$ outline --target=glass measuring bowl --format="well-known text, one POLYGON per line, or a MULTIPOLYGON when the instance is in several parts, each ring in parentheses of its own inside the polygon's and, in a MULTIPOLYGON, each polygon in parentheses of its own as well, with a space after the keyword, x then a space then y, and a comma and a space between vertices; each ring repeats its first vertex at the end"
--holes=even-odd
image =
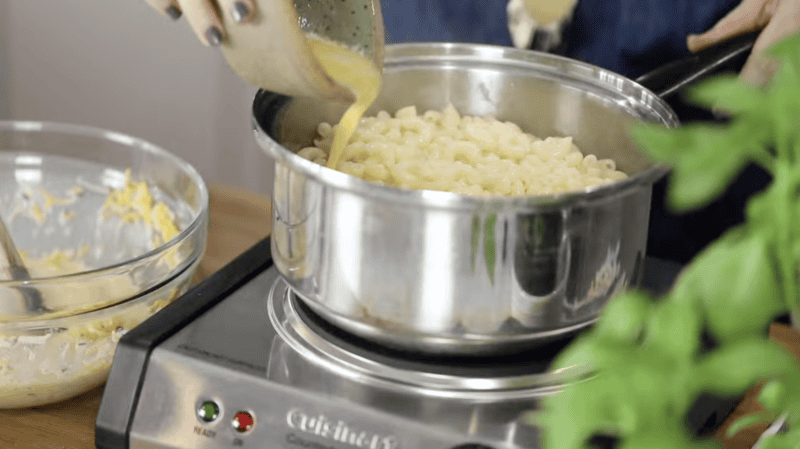
POLYGON ((363 55, 374 62, 380 71, 382 67, 384 47, 384 30, 379 0, 255 0, 257 12, 253 21, 247 24, 237 24, 229 14, 224 14, 222 19, 227 35, 220 48, 226 60, 233 70, 247 82, 263 89, 292 96, 310 97, 351 102, 354 98, 350 90, 338 84, 326 73, 311 52, 307 39, 312 35, 337 42, 363 55))
POLYGON ((60 123, 14 121, 0 121, 0 211, 18 249, 32 260, 46 260, 58 272, 39 276, 34 265, 27 264, 32 279, 25 281, 0 279, 0 393, 0 409, 30 407, 51 403, 78 395, 105 382, 119 337, 173 301, 188 289, 205 250, 208 225, 208 190, 203 180, 192 166, 163 149, 142 140, 112 131, 60 123), (124 187, 126 171, 134 179, 146 182, 153 199, 167 204, 179 233, 167 241, 153 241, 150 229, 139 220, 120 219, 119 215, 103 213, 108 195, 124 187), (23 285, 40 293, 46 310, 33 313, 18 299, 23 285), (72 259, 83 268, 73 272, 59 265, 72 259), (65 256, 49 259, 48 254, 65 256))

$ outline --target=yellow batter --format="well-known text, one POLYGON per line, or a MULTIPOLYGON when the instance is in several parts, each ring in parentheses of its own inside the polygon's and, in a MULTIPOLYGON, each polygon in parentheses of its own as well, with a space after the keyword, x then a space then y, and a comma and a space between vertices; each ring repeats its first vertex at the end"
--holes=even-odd
POLYGON ((331 151, 326 167, 336 169, 344 149, 355 130, 362 116, 377 97, 380 89, 381 81, 381 73, 373 61, 341 45, 310 36, 308 40, 312 52, 323 67, 325 72, 339 84, 352 91, 356 100, 343 115, 337 127, 331 151))

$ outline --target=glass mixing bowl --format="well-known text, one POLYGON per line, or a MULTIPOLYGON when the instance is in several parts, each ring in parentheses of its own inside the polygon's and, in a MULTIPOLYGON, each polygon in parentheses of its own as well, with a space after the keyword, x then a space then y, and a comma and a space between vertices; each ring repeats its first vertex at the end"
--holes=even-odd
POLYGON ((0 121, 0 212, 32 275, 29 281, 12 281, 0 267, 0 408, 35 406, 69 398, 101 384, 106 379, 118 338, 187 290, 205 249, 208 224, 208 190, 193 167, 163 149, 136 138, 105 130, 55 123, 0 121), (29 291, 36 291, 43 307, 35 309, 25 303, 29 291))

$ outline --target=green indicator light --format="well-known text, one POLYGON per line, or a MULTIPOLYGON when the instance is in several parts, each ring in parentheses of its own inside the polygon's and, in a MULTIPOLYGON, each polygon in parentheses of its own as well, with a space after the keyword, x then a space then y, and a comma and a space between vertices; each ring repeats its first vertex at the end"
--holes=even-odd
POLYGON ((205 422, 210 422, 215 420, 219 415, 219 407, 215 402, 211 401, 206 401, 199 406, 197 413, 199 418, 205 422))

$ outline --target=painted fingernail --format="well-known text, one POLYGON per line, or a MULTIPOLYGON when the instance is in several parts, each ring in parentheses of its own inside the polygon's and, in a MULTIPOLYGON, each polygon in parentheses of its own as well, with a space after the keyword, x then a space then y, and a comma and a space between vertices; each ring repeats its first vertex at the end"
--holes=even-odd
POLYGON ((213 26, 209 26, 205 33, 205 36, 209 44, 213 46, 218 46, 221 44, 223 37, 221 31, 217 27, 212 25, 213 26))
POLYGON ((248 7, 245 3, 240 1, 236 1, 232 7, 232 16, 237 23, 244 23, 248 21, 250 12, 248 7))
POLYGON ((176 20, 180 18, 182 14, 181 10, 176 7, 177 6, 171 5, 167 7, 165 11, 170 18, 174 20, 176 20))

